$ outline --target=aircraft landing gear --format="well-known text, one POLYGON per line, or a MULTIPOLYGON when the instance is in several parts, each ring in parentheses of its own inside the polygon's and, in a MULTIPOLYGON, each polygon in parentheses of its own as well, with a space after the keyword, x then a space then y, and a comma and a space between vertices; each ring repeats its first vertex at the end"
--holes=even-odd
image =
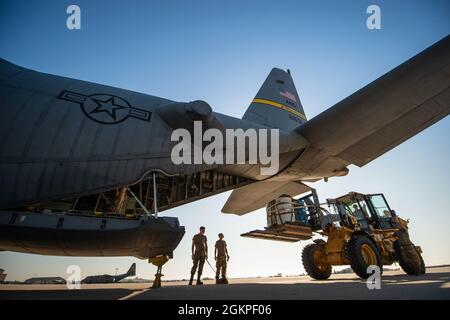
POLYGON ((160 255, 153 258, 149 258, 149 262, 156 266, 157 266, 157 271, 155 275, 155 279, 153 283, 152 288, 160 288, 161 286, 161 277, 163 276, 162 271, 162 267, 169 259, 170 258, 166 255, 160 255))

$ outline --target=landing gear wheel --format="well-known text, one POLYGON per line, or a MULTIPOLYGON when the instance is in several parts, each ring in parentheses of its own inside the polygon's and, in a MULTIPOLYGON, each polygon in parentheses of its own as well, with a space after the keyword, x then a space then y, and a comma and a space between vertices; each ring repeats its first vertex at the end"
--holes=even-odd
POLYGON ((349 258, 352 270, 362 279, 367 279, 371 274, 367 272, 367 268, 372 265, 375 265, 379 267, 381 274, 383 265, 382 262, 382 258, 379 249, 375 243, 370 239, 366 236, 359 235, 361 236, 356 236, 349 241, 347 247, 347 255, 349 258))
POLYGON ((319 280, 324 280, 329 278, 332 272, 332 265, 328 263, 327 264, 323 246, 315 243, 305 246, 302 252, 302 260, 304 268, 308 274, 310 276, 314 279, 319 280))

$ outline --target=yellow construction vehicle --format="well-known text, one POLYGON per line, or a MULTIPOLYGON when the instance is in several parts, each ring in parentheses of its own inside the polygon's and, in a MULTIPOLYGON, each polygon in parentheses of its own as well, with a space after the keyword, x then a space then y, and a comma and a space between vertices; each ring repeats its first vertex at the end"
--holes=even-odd
POLYGON ((365 279, 371 275, 373 271, 368 270, 368 266, 378 266, 381 273, 384 265, 389 265, 398 262, 403 270, 409 275, 419 275, 425 273, 425 265, 421 255, 422 249, 411 242, 408 231, 408 221, 397 216, 395 211, 391 210, 383 194, 364 194, 353 192, 335 199, 327 199, 326 204, 320 204, 315 189, 311 193, 297 200, 286 195, 270 202, 267 207, 268 227, 263 230, 255 230, 241 235, 245 237, 259 238, 291 242, 313 238, 314 233, 323 236, 304 247, 302 254, 302 262, 307 273, 314 279, 321 280, 328 279, 332 272, 332 266, 343 265, 349 265, 358 276, 365 279))

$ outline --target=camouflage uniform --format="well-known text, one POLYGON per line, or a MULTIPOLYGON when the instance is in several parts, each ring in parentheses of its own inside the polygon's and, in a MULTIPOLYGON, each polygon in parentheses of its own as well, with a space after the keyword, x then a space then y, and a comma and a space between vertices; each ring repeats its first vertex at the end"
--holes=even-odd
POLYGON ((225 241, 223 240, 220 240, 216 241, 215 246, 217 249, 216 271, 216 279, 219 279, 220 274, 222 274, 222 278, 226 278, 227 261, 226 250, 227 245, 225 241))
POLYGON ((207 238, 205 235, 197 234, 193 237, 193 241, 195 246, 195 250, 193 258, 193 266, 191 270, 191 275, 192 277, 195 273, 198 266, 198 272, 197 276, 199 280, 201 276, 206 257, 206 248, 207 238))

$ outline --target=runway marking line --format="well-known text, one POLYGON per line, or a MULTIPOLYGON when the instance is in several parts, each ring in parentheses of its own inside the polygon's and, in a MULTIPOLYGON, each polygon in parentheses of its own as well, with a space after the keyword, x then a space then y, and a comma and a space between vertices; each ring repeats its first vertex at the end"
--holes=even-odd
POLYGON ((124 297, 117 299, 120 300, 127 300, 137 295, 145 292, 151 290, 149 289, 142 289, 144 290, 139 290, 135 291, 128 295, 124 297))

